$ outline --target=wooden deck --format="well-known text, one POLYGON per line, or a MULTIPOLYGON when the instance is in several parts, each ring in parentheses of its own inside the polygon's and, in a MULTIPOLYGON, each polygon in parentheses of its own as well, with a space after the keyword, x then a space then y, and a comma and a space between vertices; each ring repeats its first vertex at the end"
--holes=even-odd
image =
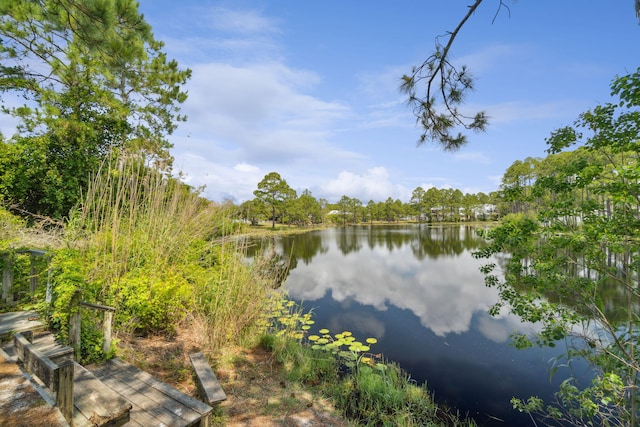
POLYGON ((181 392, 173 387, 158 380, 149 374, 117 358, 103 363, 92 369, 93 373, 106 385, 128 400, 133 406, 127 426, 153 427, 170 426, 180 427, 193 426, 205 427, 210 425, 209 415, 214 408, 181 392))
POLYGON ((41 321, 37 312, 33 311, 20 311, 14 312, 0 313, 0 341, 6 341, 12 333, 17 332, 44 330, 46 329, 45 324, 41 321))
MULTIPOLYGON (((73 424, 79 426, 92 425, 150 427, 209 427, 211 423, 210 416, 212 407, 155 378, 151 375, 117 358, 88 369, 76 363, 74 367, 73 390, 74 411, 73 424), (125 407, 126 413, 121 412, 125 407)), ((35 312, 15 312, 11 313, 0 313, 0 339, 5 340, 14 332, 41 331, 46 328, 35 312)), ((57 361, 71 357, 70 349, 55 342, 51 334, 36 334, 33 339, 33 345, 43 356, 52 358, 57 361)), ((3 353, 15 364, 17 360, 12 341, 7 341, 2 346, 3 353)), ((49 396, 44 399, 51 403, 55 401, 51 390, 44 390, 49 396)), ((0 426, 3 419, 0 415, 0 426)))

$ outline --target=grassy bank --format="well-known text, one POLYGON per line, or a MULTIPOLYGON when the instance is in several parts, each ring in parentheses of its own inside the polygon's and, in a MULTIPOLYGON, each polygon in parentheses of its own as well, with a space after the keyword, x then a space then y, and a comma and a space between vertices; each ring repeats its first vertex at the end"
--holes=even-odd
POLYGON ((260 338, 260 346, 272 352, 276 361, 281 365, 288 380, 300 383, 330 400, 337 410, 356 425, 363 426, 474 426, 473 421, 462 418, 456 413, 438 406, 425 385, 416 383, 395 363, 385 360, 383 355, 375 353, 376 338, 365 338, 360 340, 348 331, 332 332, 324 328, 317 328, 310 313, 303 313, 295 303, 283 297, 272 306, 266 333, 260 338))

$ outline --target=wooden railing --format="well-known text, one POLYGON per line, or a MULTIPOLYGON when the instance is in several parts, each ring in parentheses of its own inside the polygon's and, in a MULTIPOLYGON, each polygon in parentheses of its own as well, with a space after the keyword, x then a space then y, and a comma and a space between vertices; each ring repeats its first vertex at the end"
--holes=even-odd
POLYGON ((109 353, 111 349, 111 340, 113 315, 116 309, 112 307, 84 302, 78 302, 79 309, 73 314, 71 316, 69 324, 69 332, 70 344, 76 354, 76 358, 78 360, 81 343, 81 313, 80 308, 86 308, 104 312, 102 325, 103 341, 103 345, 102 349, 105 354, 109 353))
MULTIPOLYGON (((15 304, 14 297, 14 273, 13 269, 14 263, 14 254, 10 252, 5 252, 0 254, 2 258, 4 266, 2 273, 2 289, 1 302, 5 305, 11 305, 15 304)), ((36 269, 36 258, 49 256, 47 252, 43 250, 35 250, 26 249, 14 251, 18 254, 30 254, 29 291, 33 294, 37 288, 39 275, 36 269)), ((49 278, 49 272, 47 269, 47 302, 50 302, 51 294, 51 284, 49 278)))
POLYGON ((17 358, 22 361, 26 370, 39 378, 55 395, 55 401, 65 419, 70 423, 72 422, 74 407, 73 393, 74 387, 74 362, 69 359, 57 364, 39 351, 27 338, 30 334, 22 333, 16 333, 14 336, 14 342, 17 358))
MULTIPOLYGON (((24 249, 11 252, 0 253, 4 266, 2 273, 2 293, 0 302, 0 306, 11 306, 16 304, 15 298, 14 281, 14 270, 15 254, 23 255, 27 253, 30 257, 30 268, 28 276, 29 282, 29 293, 34 294, 39 285, 39 278, 44 272, 37 272, 37 258, 50 257, 49 253, 43 250, 29 249, 24 249)), ((113 315, 116 309, 112 307, 80 301, 78 293, 78 297, 73 299, 70 308, 79 307, 69 318, 69 338, 70 344, 73 349, 77 360, 79 360, 81 344, 81 308, 97 310, 104 312, 102 322, 103 344, 102 348, 104 353, 107 354, 111 351, 111 339, 113 315)), ((48 266, 46 272, 47 281, 46 282, 45 301, 48 305, 52 303, 52 289, 51 272, 48 266)))

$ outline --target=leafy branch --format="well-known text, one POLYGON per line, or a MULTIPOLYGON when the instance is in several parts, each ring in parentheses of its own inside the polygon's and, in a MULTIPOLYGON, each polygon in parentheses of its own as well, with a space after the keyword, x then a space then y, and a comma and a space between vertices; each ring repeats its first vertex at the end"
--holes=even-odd
MULTIPOLYGON (((428 140, 437 142, 446 150, 457 150, 467 142, 467 137, 460 132, 455 133, 457 128, 462 127, 468 130, 484 131, 488 122, 488 118, 485 112, 481 111, 472 116, 465 115, 459 110, 459 106, 463 103, 466 93, 473 90, 473 78, 465 66, 457 68, 450 62, 449 57, 452 46, 461 29, 484 0, 476 0, 469 8, 465 15, 454 30, 446 33, 447 41, 444 46, 440 41, 443 36, 437 36, 435 43, 435 52, 426 59, 421 65, 413 67, 411 74, 402 76, 401 91, 409 96, 408 102, 422 129, 418 144, 421 145, 428 140), (419 90, 424 87, 424 96, 419 95, 419 90)), ((500 0, 501 8, 504 0, 500 0)))
MULTIPOLYGON (((418 123, 422 129, 418 144, 422 146, 427 140, 439 143, 446 151, 455 151, 468 142, 466 135, 459 131, 461 128, 478 132, 485 131, 489 118, 483 110, 469 116, 460 111, 467 93, 474 90, 474 78, 464 65, 458 68, 450 62, 451 49, 460 31, 484 0, 475 0, 453 31, 447 31, 445 35, 437 36, 435 42, 435 52, 426 59, 421 65, 413 67, 411 73, 403 75, 400 90, 408 96, 408 104, 412 109, 418 123), (441 42, 442 38, 446 39, 446 45, 441 42)), ((492 23, 503 8, 510 12, 504 0, 498 0, 498 5, 492 23)), ((640 20, 640 0, 634 0, 634 8, 636 15, 640 20)))

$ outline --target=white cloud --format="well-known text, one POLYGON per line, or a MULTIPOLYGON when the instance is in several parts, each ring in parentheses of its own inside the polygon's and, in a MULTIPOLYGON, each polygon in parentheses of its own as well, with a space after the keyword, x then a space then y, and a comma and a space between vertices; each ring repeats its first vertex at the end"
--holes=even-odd
POLYGON ((255 173, 259 172, 259 168, 255 166, 244 163, 240 163, 240 164, 235 165, 233 169, 239 172, 248 173, 255 173))
POLYGON ((338 177, 321 186, 321 192, 327 196, 330 201, 337 201, 343 195, 357 198, 365 203, 372 199, 375 201, 383 201, 390 197, 404 200, 408 197, 410 197, 411 191, 400 185, 393 184, 390 178, 387 170, 383 167, 375 167, 368 170, 362 175, 347 171, 343 171, 339 173, 338 177))
POLYGON ((464 161, 468 161, 476 163, 482 163, 487 164, 491 162, 491 160, 486 154, 481 152, 460 151, 454 153, 453 156, 456 160, 464 161))
POLYGON ((303 92, 317 82, 317 76, 310 72, 290 69, 278 63, 258 64, 242 67, 211 63, 194 67, 193 78, 188 87, 190 96, 183 108, 189 117, 189 128, 212 137, 230 141, 247 150, 271 150, 282 151, 283 146, 295 152, 311 149, 320 144, 324 145, 334 123, 349 117, 350 111, 346 105, 319 100, 303 92))
POLYGON ((275 33, 279 32, 278 24, 276 20, 268 18, 263 14, 254 10, 247 10, 231 9, 220 7, 212 8, 208 16, 212 29, 222 31, 233 33, 249 34, 262 33, 275 33))
POLYGON ((176 167, 182 174, 182 181, 194 187, 205 186, 204 195, 208 198, 219 202, 225 199, 230 199, 237 203, 253 198, 253 191, 265 174, 259 167, 245 163, 241 163, 231 166, 208 159, 200 155, 189 153, 185 153, 176 158, 176 167))
POLYGON ((302 165, 308 173, 328 162, 339 167, 364 156, 337 146, 330 141, 337 124, 352 116, 349 107, 341 103, 325 101, 304 93, 318 83, 318 75, 304 70, 295 70, 278 63, 266 63, 241 66, 213 63, 193 67, 193 77, 188 86, 189 97, 182 108, 189 120, 178 129, 183 134, 172 137, 177 164, 189 171, 191 183, 196 186, 207 185, 209 196, 219 201, 220 188, 242 200, 253 197, 244 182, 233 178, 224 181, 213 178, 226 173, 217 170, 233 171, 232 165, 246 163, 262 169, 276 170, 286 177, 286 170, 302 165))

